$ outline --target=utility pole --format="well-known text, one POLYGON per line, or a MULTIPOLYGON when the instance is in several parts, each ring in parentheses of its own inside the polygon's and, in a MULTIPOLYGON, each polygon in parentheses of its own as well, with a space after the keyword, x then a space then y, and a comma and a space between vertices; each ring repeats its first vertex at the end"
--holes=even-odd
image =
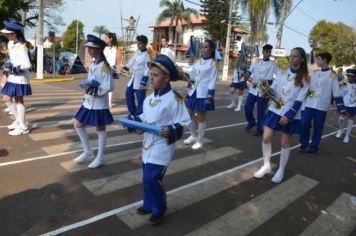
POLYGON ((287 4, 283 4, 283 6, 281 14, 281 19, 278 29, 276 37, 277 40, 276 45, 276 49, 281 48, 282 36, 284 28, 284 24, 286 19, 286 8, 287 4))
POLYGON ((44 7, 44 0, 38 0, 39 6, 38 25, 37 32, 38 32, 36 45, 37 47, 37 79, 43 79, 43 29, 44 7))
POLYGON ((229 58, 230 44, 231 34, 232 20, 232 16, 233 6, 234 0, 230 0, 229 7, 228 23, 227 32, 225 49, 224 60, 223 73, 222 80, 227 80, 228 78, 228 74, 229 58))

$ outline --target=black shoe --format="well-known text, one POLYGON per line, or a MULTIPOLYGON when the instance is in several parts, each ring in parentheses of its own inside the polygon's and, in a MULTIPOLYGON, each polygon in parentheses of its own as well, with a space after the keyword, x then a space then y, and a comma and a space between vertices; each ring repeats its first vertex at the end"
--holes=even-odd
POLYGON ((156 225, 162 222, 164 215, 159 216, 155 216, 151 215, 151 216, 148 221, 150 221, 148 222, 152 225, 156 225))
POLYGON ((301 145, 298 150, 299 152, 303 152, 304 153, 308 152, 308 146, 306 145, 301 145))
POLYGON ((151 212, 144 209, 143 206, 140 207, 136 209, 136 214, 141 215, 146 215, 151 213, 151 212))
POLYGON ((256 124, 257 123, 251 123, 253 124, 248 124, 245 129, 247 131, 251 130, 256 124))
POLYGON ((262 136, 263 132, 264 131, 256 131, 254 135, 255 136, 262 136))
POLYGON ((308 150, 310 151, 306 154, 310 157, 315 157, 316 155, 316 151, 308 150))

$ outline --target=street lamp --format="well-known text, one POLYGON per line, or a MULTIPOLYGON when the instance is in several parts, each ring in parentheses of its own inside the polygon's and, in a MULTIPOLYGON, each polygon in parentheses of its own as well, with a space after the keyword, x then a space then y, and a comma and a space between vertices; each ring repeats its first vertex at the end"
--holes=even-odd
POLYGON ((78 44, 79 38, 78 40, 79 36, 79 5, 80 1, 84 1, 82 0, 77 0, 77 9, 76 24, 76 52, 75 50, 77 56, 78 54, 78 44))

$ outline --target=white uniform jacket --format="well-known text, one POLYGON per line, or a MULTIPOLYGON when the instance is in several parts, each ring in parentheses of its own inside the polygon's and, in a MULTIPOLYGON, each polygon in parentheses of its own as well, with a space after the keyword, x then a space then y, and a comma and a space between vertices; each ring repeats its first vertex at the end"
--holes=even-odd
POLYGON ((303 81, 302 86, 296 86, 295 81, 296 73, 293 73, 290 68, 288 70, 277 75, 276 79, 274 79, 271 88, 274 92, 278 100, 281 100, 284 105, 279 109, 276 107, 276 103, 272 101, 270 105, 269 110, 281 116, 285 116, 287 112, 291 112, 293 119, 301 119, 300 108, 307 95, 309 87, 308 83, 305 81, 303 81), (298 109, 293 110, 293 105, 294 107, 296 101, 299 101, 299 105, 298 109))
POLYGON ((236 68, 233 70, 233 74, 232 83, 239 83, 244 81, 245 80, 243 74, 242 75, 242 70, 240 68, 236 68))
POLYGON ((160 51, 160 53, 165 55, 169 57, 172 61, 175 61, 175 52, 169 47, 162 47, 160 51))
POLYGON ((347 107, 356 107, 356 83, 352 83, 346 82, 346 84, 345 85, 341 87, 342 96, 343 96, 344 105, 347 107))
POLYGON ((305 107, 313 108, 319 110, 324 111, 328 111, 330 106, 332 94, 336 98, 341 98, 341 91, 336 74, 331 69, 324 71, 320 70, 314 71, 311 77, 311 81, 309 91, 315 95, 311 96, 308 96, 305 102, 305 107))
MULTIPOLYGON (((279 71, 278 67, 277 66, 273 61, 269 60, 265 61, 263 60, 259 60, 251 66, 248 72, 251 75, 253 84, 257 84, 262 80, 272 80, 274 75, 278 75, 279 71)), ((249 93, 250 93, 256 96, 261 96, 261 95, 258 88, 253 86, 250 86, 249 93)))
POLYGON ((107 46, 106 48, 105 46, 104 53, 105 56, 107 61, 112 68, 115 66, 116 66, 117 52, 117 48, 114 46, 107 46))
POLYGON ((167 139, 158 135, 146 132, 144 134, 142 157, 143 163, 149 163, 168 166, 173 156, 175 149, 175 138, 178 134, 175 132, 180 132, 180 137, 183 133, 183 127, 190 125, 191 120, 184 103, 183 99, 172 90, 169 85, 158 94, 155 92, 150 95, 144 100, 143 109, 143 113, 140 117, 143 123, 152 124, 160 126, 170 126, 172 131, 170 136, 174 139, 172 144, 167 144, 167 139))
POLYGON ((10 73, 8 78, 8 82, 19 84, 28 84, 30 83, 29 78, 29 70, 31 67, 30 59, 29 58, 28 49, 24 43, 19 41, 13 42, 15 41, 10 41, 8 44, 9 56, 10 60, 14 67, 18 68, 19 71, 20 72, 16 74, 10 73))
POLYGON ((194 81, 194 85, 192 87, 189 91, 189 96, 193 95, 194 91, 196 91, 196 98, 207 98, 208 96, 208 91, 211 90, 215 90, 215 87, 218 76, 218 71, 216 67, 215 62, 212 58, 206 59, 201 58, 199 62, 193 65, 192 69, 189 74, 191 82, 192 81, 194 81))
POLYGON ((93 110, 109 109, 108 98, 108 92, 112 92, 114 89, 114 85, 112 77, 112 70, 105 60, 103 60, 97 63, 90 64, 89 71, 87 80, 95 80, 100 83, 99 87, 97 91, 97 95, 93 95, 85 94, 84 99, 83 106, 90 110, 95 109, 93 110))
POLYGON ((128 83, 127 87, 130 87, 133 82, 133 89, 138 90, 140 86, 140 85, 142 81, 142 85, 146 85, 147 79, 148 81, 149 69, 147 65, 147 64, 151 59, 149 54, 147 50, 142 51, 138 50, 137 50, 128 63, 125 67, 129 69, 132 69, 133 71, 132 75, 128 83), (145 77, 144 79, 142 78, 145 77))

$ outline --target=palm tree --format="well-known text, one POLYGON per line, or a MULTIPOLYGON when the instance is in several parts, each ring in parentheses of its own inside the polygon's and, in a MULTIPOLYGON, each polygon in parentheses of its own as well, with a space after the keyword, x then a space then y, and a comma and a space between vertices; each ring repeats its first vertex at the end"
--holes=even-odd
POLYGON ((176 27, 175 38, 174 42, 175 44, 175 50, 178 42, 178 27, 182 25, 183 24, 183 20, 187 23, 188 27, 192 27, 191 20, 191 16, 192 14, 196 16, 198 15, 198 11, 194 9, 190 8, 185 8, 183 2, 183 0, 160 0, 160 7, 165 7, 165 8, 159 15, 157 19, 157 24, 159 24, 163 21, 167 19, 171 20, 170 21, 169 27, 170 33, 174 22, 176 27))
POLYGON ((101 37, 101 36, 107 32, 109 32, 109 30, 105 27, 107 26, 101 25, 99 26, 95 26, 93 30, 93 32, 98 34, 99 36, 100 39, 101 37))
MULTIPOLYGON (((248 13, 249 18, 251 21, 250 27, 250 31, 251 35, 250 40, 251 45, 255 45, 257 41, 258 43, 262 42, 265 38, 266 26, 270 13, 270 9, 273 9, 275 17, 278 23, 279 22, 284 0, 241 0, 240 3, 243 11, 248 13)), ((292 0, 288 0, 288 2, 292 2, 292 0)))
POLYGON ((291 8, 293 4, 293 0, 285 0, 281 2, 283 3, 282 4, 281 15, 279 21, 276 22, 279 23, 277 34, 276 36, 277 40, 276 47, 279 48, 281 47, 282 37, 284 25, 286 18, 288 17, 291 10, 291 8))

